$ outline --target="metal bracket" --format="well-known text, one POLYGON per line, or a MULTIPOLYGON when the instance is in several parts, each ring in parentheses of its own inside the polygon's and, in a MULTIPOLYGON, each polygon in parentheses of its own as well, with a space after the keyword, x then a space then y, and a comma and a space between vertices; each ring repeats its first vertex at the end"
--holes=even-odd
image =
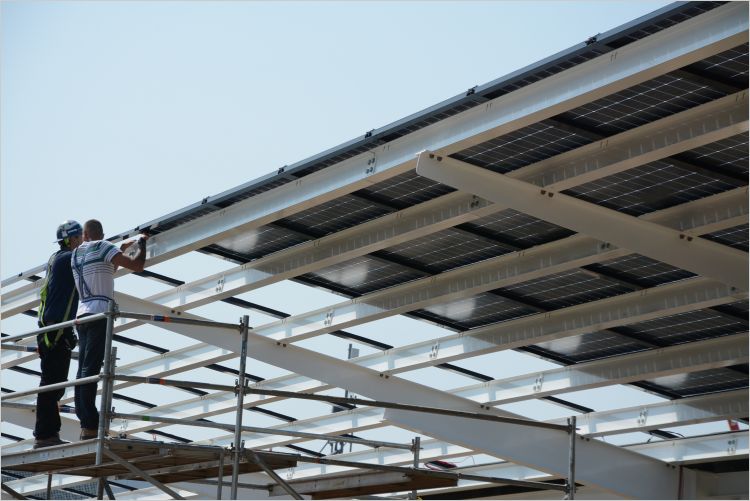
POLYGON ((648 409, 644 408, 640 410, 638 420, 637 418, 637 423, 639 426, 643 426, 646 424, 648 416, 648 409))
POLYGON ((544 373, 542 373, 537 376, 535 381, 533 385, 533 392, 536 393, 540 392, 542 389, 544 377, 544 373))
POLYGON ((727 453, 730 455, 734 455, 735 454, 737 450, 737 446, 738 442, 736 438, 733 438, 728 441, 727 453))

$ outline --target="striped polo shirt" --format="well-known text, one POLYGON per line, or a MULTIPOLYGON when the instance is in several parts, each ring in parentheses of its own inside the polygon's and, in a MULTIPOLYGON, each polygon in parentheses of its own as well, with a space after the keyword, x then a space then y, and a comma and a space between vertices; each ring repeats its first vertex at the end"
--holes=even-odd
POLYGON ((84 242, 72 252, 71 265, 75 282, 79 295, 79 301, 77 316, 106 312, 108 307, 108 301, 114 298, 114 275, 115 267, 111 261, 117 254, 121 252, 119 248, 110 242, 105 240, 84 242))

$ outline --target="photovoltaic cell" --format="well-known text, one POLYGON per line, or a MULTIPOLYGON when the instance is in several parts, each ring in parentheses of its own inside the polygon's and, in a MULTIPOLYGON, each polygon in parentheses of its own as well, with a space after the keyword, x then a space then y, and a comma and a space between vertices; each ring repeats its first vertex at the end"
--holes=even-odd
POLYGON ((301 235, 273 226, 264 226, 238 235, 234 234, 229 238, 216 242, 216 245, 224 249, 247 256, 248 260, 253 259, 287 248, 310 239, 301 235))
POLYGON ((533 304, 542 305, 545 309, 552 310, 606 298, 633 291, 632 288, 604 279, 580 269, 575 269, 502 288, 495 290, 500 294, 509 293, 514 297, 522 301, 528 301, 533 304))
POLYGON ((748 387, 748 376, 747 372, 738 371, 727 368, 719 368, 703 371, 680 374, 647 380, 648 382, 660 387, 663 387, 674 393, 678 394, 682 397, 686 397, 722 391, 744 388, 748 387))
POLYGON ((586 266, 589 270, 633 284, 633 290, 643 287, 652 287, 692 277, 695 274, 638 254, 631 254, 622 257, 586 266))
POLYGON ((748 174, 748 133, 743 133, 679 154, 679 158, 691 162, 698 164, 709 164, 719 172, 724 172, 742 178, 746 178, 748 174))
POLYGON ((655 319, 622 327, 621 330, 660 345, 673 345, 748 331, 747 318, 736 318, 711 309, 704 309, 655 319))
POLYGON ((604 135, 611 135, 631 129, 714 100, 725 95, 725 93, 682 78, 666 74, 587 104, 560 115, 565 121, 580 124, 583 128, 595 130, 604 135))
POLYGON ((499 212, 476 220, 463 226, 469 229, 478 229, 490 235, 497 235, 498 240, 507 241, 519 248, 526 248, 560 239, 572 235, 572 231, 523 213, 510 209, 499 212))
POLYGON ((534 345, 547 351, 562 355, 577 363, 584 362, 641 351, 649 349, 643 344, 612 332, 602 331, 569 337, 534 345))
POLYGON ((279 226, 288 226, 318 237, 350 227, 381 216, 391 212, 381 206, 356 197, 344 196, 280 220, 278 221, 279 226))
POLYGON ((482 294, 437 305, 433 305, 428 308, 419 311, 424 317, 439 323, 444 323, 446 319, 452 324, 466 330, 536 313, 535 309, 526 307, 514 301, 508 300, 491 293, 482 294))
POLYGON ((418 175, 412 170, 376 184, 373 186, 356 192, 370 197, 387 200, 389 204, 398 209, 402 209, 437 197, 455 191, 455 189, 418 175))
POLYGON ((402 263, 412 264, 421 269, 426 269, 433 273, 443 272, 448 270, 494 257, 514 250, 485 238, 452 228, 391 247, 380 253, 379 256, 384 257, 392 256, 402 263))
POLYGON ((685 10, 681 12, 677 12, 667 16, 660 20, 652 22, 640 28, 607 43, 610 48, 618 48, 677 24, 698 15, 711 10, 723 4, 725 2, 703 2, 695 1, 685 4, 685 10))
POLYGON ((501 173, 505 173, 565 152, 589 143, 590 139, 584 136, 558 127, 551 121, 542 121, 466 149, 450 156, 456 159, 501 173))
POLYGON ((423 273, 367 256, 363 256, 331 266, 313 273, 306 274, 302 276, 308 283, 332 289, 355 297, 426 276, 423 273))
POLYGON ((748 252, 748 223, 709 234, 702 236, 705 238, 743 251, 748 252))
POLYGON ((733 81, 739 88, 747 88, 748 82, 748 42, 739 46, 690 65, 690 69, 695 69, 709 76, 715 76, 725 80, 733 81))
POLYGON ((572 188, 563 192, 571 196, 631 215, 637 216, 726 191, 737 186, 671 165, 666 161, 656 161, 572 188))

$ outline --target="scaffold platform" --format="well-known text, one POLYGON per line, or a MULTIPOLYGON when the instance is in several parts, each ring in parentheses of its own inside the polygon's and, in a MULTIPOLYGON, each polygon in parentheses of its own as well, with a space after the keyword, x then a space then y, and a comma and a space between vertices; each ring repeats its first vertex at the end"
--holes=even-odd
MULTIPOLYGON (((149 479, 132 471, 123 461, 163 483, 180 482, 217 477, 221 468, 225 476, 233 475, 229 452, 220 446, 187 445, 131 439, 105 438, 104 442, 105 460, 99 467, 95 463, 98 439, 94 439, 40 449, 7 454, 2 456, 2 469, 37 473, 78 475, 99 478, 145 480, 149 479)), ((255 452, 270 469, 292 468, 297 464, 296 456, 282 453, 255 452)), ((258 464, 251 461, 240 461, 240 474, 264 471, 258 464)))

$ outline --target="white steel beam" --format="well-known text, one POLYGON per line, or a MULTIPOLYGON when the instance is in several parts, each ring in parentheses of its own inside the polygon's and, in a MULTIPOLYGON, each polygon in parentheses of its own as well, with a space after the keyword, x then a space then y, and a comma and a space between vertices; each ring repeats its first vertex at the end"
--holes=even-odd
MULTIPOLYGON (((183 311, 312 271, 497 212, 505 207, 466 193, 456 192, 435 199, 254 261, 154 295, 147 299, 183 311)), ((552 190, 562 190, 733 135, 747 129, 747 95, 743 92, 716 100, 536 163, 511 172, 507 176, 545 186, 552 190)), ((38 283, 6 293, 2 313, 11 315, 35 306, 38 300, 38 283)), ((128 322, 134 326, 140 322, 128 322)))
POLYGON ((555 191, 549 190, 447 157, 437 156, 430 152, 423 152, 419 155, 417 173, 428 178, 466 192, 475 194, 533 216, 613 244, 620 247, 728 284, 741 290, 747 290, 748 262, 748 253, 728 246, 697 237, 691 237, 677 231, 555 191))
MULTIPOLYGON (((590 364, 594 377, 571 378, 563 391, 578 391, 595 387, 608 386, 653 378, 668 373, 688 373, 715 367, 725 367, 747 360, 747 334, 734 336, 724 344, 712 340, 700 341, 662 350, 653 350, 646 353, 608 359, 602 363, 613 363, 621 368, 607 371, 596 363, 575 366, 583 375, 590 364), (633 362, 632 370, 622 370, 625 360, 633 362)), ((595 436, 653 429, 659 427, 713 421, 729 417, 743 417, 747 415, 746 389, 719 394, 608 412, 584 414, 579 420, 580 434, 595 436)), ((285 425, 278 425, 282 429, 314 429, 320 433, 335 434, 369 429, 379 425, 383 415, 382 409, 364 408, 314 418, 285 425)), ((450 390, 449 393, 471 399, 486 405, 496 405, 536 398, 555 393, 551 391, 537 393, 533 387, 523 389, 510 398, 502 399, 495 387, 511 387, 520 377, 488 382, 486 391, 473 387, 450 390)), ((274 447, 299 441, 286 437, 245 433, 243 437, 249 447, 260 448, 274 447)), ((569 367, 542 372, 530 376, 542 386, 569 367)), ((226 435, 207 442, 213 445, 227 445, 234 436, 226 435)), ((564 420, 551 423, 565 424, 564 420)))
MULTIPOLYGON (((493 204, 474 195, 457 192, 406 209, 260 259, 154 295, 147 299, 181 310, 189 309, 309 272, 493 213, 506 208, 500 204, 493 204)), ((699 106, 510 172, 507 176, 547 187, 551 190, 562 190, 733 135, 747 129, 747 94, 741 92, 699 106)), ((2 313, 11 315, 35 306, 38 300, 38 283, 5 293, 2 313)))
MULTIPOLYGON (((663 425, 679 425, 697 421, 696 412, 690 406, 695 406, 708 412, 713 410, 721 414, 705 418, 710 421, 742 413, 743 406, 747 409, 747 390, 739 390, 728 394, 710 395, 634 408, 636 415, 647 413, 649 422, 673 410, 676 419, 663 425)), ((686 456, 691 457, 707 443, 710 452, 701 459, 718 459, 722 457, 740 456, 747 453, 747 446, 742 444, 742 432, 733 436, 716 440, 709 437, 685 439, 680 458, 686 456), (739 437, 735 446, 729 441, 739 437), (720 449, 724 442, 729 446, 725 449, 720 449)), ((600 434, 609 434, 629 431, 632 420, 641 419, 630 416, 615 418, 617 413, 627 413, 629 408, 616 411, 587 414, 578 417, 579 435, 597 436, 601 433, 587 434, 596 424, 607 420, 607 431, 600 434), (623 427, 620 431, 615 430, 617 426, 623 427)), ((412 464, 413 456, 410 452, 397 449, 379 448, 343 454, 337 457, 348 461, 392 465, 412 464)), ((518 479, 530 479, 548 475, 535 470, 510 463, 493 464, 460 470, 470 473, 518 479)), ((438 440, 422 440, 420 456, 423 462, 435 459, 446 459, 471 455, 472 451, 463 447, 438 440)), ((366 426, 365 421, 371 419, 375 423, 379 423, 383 414, 383 409, 364 408, 324 417, 332 421, 354 414, 366 414, 363 419, 349 417, 352 425, 327 427, 327 432, 338 433, 363 431, 373 426, 366 426)), ((340 466, 301 463, 294 468, 287 470, 285 477, 289 480, 340 472, 348 469, 340 466)), ((674 441, 659 441, 660 446, 645 452, 651 455, 657 455, 667 461, 673 460, 662 449, 674 448, 674 441)), ((24 493, 34 495, 35 489, 42 490, 46 488, 46 476, 39 476, 36 484, 24 483, 18 487, 25 489, 24 493)), ((76 485, 77 477, 54 476, 54 488, 76 485)), ((306 429, 306 423, 313 423, 317 417, 292 424, 306 429)), ((206 440, 198 443, 214 445, 226 445, 223 441, 206 440)), ((276 447, 288 444, 287 437, 279 437, 285 440, 269 446, 276 447)), ((627 446, 637 451, 646 445, 627 446)), ((259 444, 251 445, 247 447, 265 447, 259 444)))
POLYGON ((651 350, 584 363, 536 373, 526 374, 505 379, 485 382, 453 390, 454 394, 490 405, 506 404, 518 401, 617 384, 623 384, 677 374, 699 371, 745 363, 748 361, 748 333, 737 334, 651 350))
MULTIPOLYGON (((416 238, 499 211, 506 207, 458 191, 418 205, 292 248, 185 285, 151 296, 150 300, 181 310, 252 290, 271 283, 301 275, 340 262, 416 238)), ((593 143, 509 173, 510 177, 561 190, 593 180, 734 135, 747 130, 747 95, 743 92, 716 100, 616 135, 604 141, 593 143)))
MULTIPOLYGON (((684 232, 690 235, 698 235, 708 231, 716 231, 747 222, 747 188, 743 187, 694 201, 647 215, 644 218, 684 232)), ((2 352, 3 367, 15 366, 30 360, 36 355, 14 351, 6 350, 2 352)), ((164 309, 160 306, 140 303, 141 309, 137 311, 171 314, 172 310, 164 309)), ((118 293, 118 301, 127 309, 134 311, 136 307, 132 304, 136 299, 118 293)), ((172 364, 173 360, 170 354, 160 355, 163 360, 165 369, 172 364)), ((132 324, 120 319, 116 328, 116 332, 120 332, 132 324)), ((219 359, 208 358, 205 363, 212 363, 220 361, 219 359)), ((182 312, 178 314, 191 318, 187 313, 182 312)), ((204 346, 207 351, 211 349, 204 346)))
MULTIPOLYGON (((691 437, 681 439, 653 441, 649 443, 624 446, 625 448, 646 456, 657 457, 666 463, 681 462, 687 458, 701 460, 741 457, 748 454, 748 431, 708 436, 691 437)), ((472 474, 519 479, 532 479, 549 475, 532 468, 508 462, 462 468, 458 471, 472 474)), ((386 450, 362 451, 342 454, 337 456, 346 461, 394 465, 410 464, 414 458, 405 451, 398 451, 391 449, 386 450)), ((468 456, 470 452, 463 448, 435 440, 422 440, 421 462, 437 459, 468 456)), ((304 478, 317 475, 336 473, 344 470, 344 468, 332 465, 316 465, 299 463, 290 473, 290 478, 304 478)))
POLYGON ((639 453, 670 463, 687 464, 718 458, 725 458, 730 459, 734 457, 746 459, 748 454, 748 431, 741 431, 675 440, 667 442, 672 447, 663 447, 664 442, 654 442, 629 446, 639 453))
MULTIPOLYGON (((626 251, 582 235, 574 236, 522 251, 506 254, 433 276, 367 294, 358 298, 290 317, 254 328, 255 333, 274 339, 290 343, 387 317, 479 294, 486 291, 519 283, 593 263, 630 254, 626 251)), ((725 290, 727 295, 746 288, 733 288, 725 290)), ((738 300, 745 293, 738 293, 738 300)), ((737 284, 742 280, 734 279, 737 284)))
MULTIPOLYGON (((215 242, 238 231, 246 231, 400 174, 414 167, 414 153, 423 150, 433 150, 446 155, 574 108, 744 43, 747 39, 748 20, 741 6, 730 3, 550 77, 527 86, 398 139, 380 147, 231 206, 152 237, 147 244, 148 264, 155 264, 215 242)), ((3 314, 8 316, 10 310, 2 309, 3 314)))
MULTIPOLYGON (((685 373, 742 363, 747 360, 747 334, 707 340, 559 369, 555 369, 528 376, 488 382, 486 389, 479 385, 451 390, 450 393, 477 401, 486 405, 498 405, 568 391, 575 391, 648 379, 672 373, 685 373), (561 381, 560 375, 572 372, 578 374, 561 381), (518 391, 513 390, 514 384, 520 387, 518 391), (523 379, 533 382, 523 385, 523 379)), ((594 436, 652 429, 659 427, 713 421, 728 417, 742 417, 747 415, 747 390, 719 394, 607 412, 584 414, 579 419, 580 434, 594 436)), ((382 427, 383 409, 361 408, 356 410, 278 425, 274 428, 325 434, 337 434, 382 427)), ((230 392, 217 392, 209 398, 193 401, 192 406, 203 402, 202 414, 187 416, 193 419, 209 416, 216 406, 223 412, 230 411, 237 399, 230 392)), ((306 440, 266 434, 243 433, 247 448, 259 448, 276 447, 306 440)), ((116 419, 111 428, 117 432, 144 432, 155 427, 139 423, 132 429, 133 421, 116 419)), ((6 420, 21 425, 34 416, 12 408, 13 413, 6 420)), ((143 411, 149 415, 168 415, 173 418, 179 410, 172 406, 143 411)), ((234 439, 232 434, 205 441, 213 445, 227 445, 234 439)), ((250 405, 273 401, 261 398, 250 405)), ((319 388, 304 387, 299 390, 308 392, 319 388)), ((71 419, 63 419, 66 425, 70 422, 77 423, 71 419)), ((65 428, 63 432, 66 437, 69 430, 65 428)), ((74 425, 71 432, 78 432, 74 425)))
MULTIPOLYGON (((653 442, 646 444, 640 444, 625 446, 630 450, 647 455, 660 458, 666 462, 673 463, 679 463, 686 457, 694 458, 699 461, 712 460, 717 462, 727 459, 746 459, 748 454, 748 436, 747 431, 709 436, 703 436, 653 442)), ((480 465, 460 469, 473 475, 501 476, 522 479, 535 480, 549 476, 511 463, 499 462, 499 463, 480 465)), ((690 496, 689 492, 684 492, 684 499, 701 499, 710 492, 716 493, 719 489, 712 489, 707 492, 703 492, 704 496, 690 496)), ((471 485, 475 487, 488 484, 481 484, 477 482, 459 481, 459 487, 471 485)), ((740 489, 731 492, 747 494, 747 481, 740 489)), ((446 490, 436 490, 431 492, 439 499, 440 493, 446 490)), ((719 499, 731 498, 733 496, 718 496, 719 499)), ((744 472, 746 478, 748 472, 744 472)))
POLYGON ((747 42, 748 19, 741 6, 730 3, 555 75, 495 99, 487 103, 393 141, 369 153, 365 153, 225 209, 216 214, 210 214, 150 239, 148 249, 150 262, 155 263, 214 242, 234 231, 258 226, 378 182, 413 168, 413 154, 423 149, 431 149, 448 154, 571 109, 747 42))
MULTIPOLYGON (((585 436, 593 437, 702 423, 748 416, 748 389, 742 389, 675 400, 666 402, 613 410, 589 413, 578 416, 577 421, 578 433, 585 436)), ((557 424, 566 424, 566 419, 548 421, 557 424)))
MULTIPOLYGON (((525 317, 436 339, 392 349, 353 359, 343 363, 372 369, 385 376, 451 361, 569 336, 638 322, 666 315, 675 314, 734 301, 742 298, 730 294, 727 287, 701 278, 697 278, 549 312, 525 317)), ((195 416, 196 407, 201 410, 201 417, 228 412, 236 401, 231 392, 217 392, 210 395, 148 410, 150 415, 195 416)), ((304 373, 286 366, 281 366, 297 373, 258 383, 253 387, 291 391, 319 391, 335 386, 348 389, 357 394, 364 394, 342 382, 343 386, 318 378, 308 379, 304 373)), ((210 338, 198 337, 230 350, 237 350, 236 335, 215 333, 210 338)), ((258 405, 274 401, 273 397, 247 395, 245 406, 258 405)), ((251 349, 249 356, 270 363, 251 349)), ((166 328, 173 329, 175 324, 162 324, 166 328)), ((177 330, 192 337, 190 333, 177 330)))
POLYGON ((523 176, 512 175, 514 170, 505 175, 556 191, 561 191, 680 153, 748 131, 748 100, 747 91, 742 91, 600 140, 525 167, 523 176))
MULTIPOLYGON (((667 315, 704 308, 745 298, 746 294, 732 294, 727 286, 700 277, 658 287, 504 322, 432 340, 405 346, 342 362, 348 366, 356 365, 372 369, 385 376, 460 359, 594 331, 638 322, 667 315)), ((235 405, 236 399, 231 392, 217 392, 205 396, 147 410, 149 415, 167 415, 171 417, 206 417, 227 412, 235 405)), ((346 388, 357 394, 365 394, 347 385, 346 380, 335 382, 313 377, 310 381, 306 374, 288 365, 276 365, 299 373, 258 383, 255 387, 291 391, 318 391, 335 386, 346 388)), ((224 349, 237 352, 238 333, 217 330, 207 336, 204 332, 194 332, 183 325, 161 323, 156 325, 205 341, 224 349)), ((249 406, 271 402, 275 399, 249 394, 244 405, 249 406)), ((158 425, 140 423, 132 432, 153 428, 158 425)), ((268 363, 275 363, 263 358, 257 352, 250 350, 249 355, 268 363)), ((133 307, 138 307, 140 302, 132 301, 133 307)), ((737 354, 730 353, 730 358, 737 354)))
MULTIPOLYGON (((248 337, 248 353, 260 360, 339 387, 349 389, 357 394, 376 399, 473 412, 481 412, 510 417, 519 417, 514 414, 486 408, 476 403, 432 388, 351 364, 347 362, 264 337, 251 332, 248 337)), ((442 416, 420 415, 415 419, 412 413, 386 413, 387 418, 399 426, 422 428, 427 434, 493 455, 555 473, 567 472, 567 434, 555 430, 535 429, 513 424, 473 422, 470 430, 466 429, 467 423, 442 416)), ((577 447, 577 466, 582 481, 595 484, 616 492, 637 497, 666 498, 674 497, 673 489, 677 478, 677 471, 664 469, 660 463, 616 447, 596 441, 582 441, 577 447), (602 472, 602 464, 619 464, 617 481, 602 472)), ((165 323, 163 327, 188 336, 222 345, 220 339, 231 339, 233 345, 237 344, 238 334, 225 328, 165 323)))

